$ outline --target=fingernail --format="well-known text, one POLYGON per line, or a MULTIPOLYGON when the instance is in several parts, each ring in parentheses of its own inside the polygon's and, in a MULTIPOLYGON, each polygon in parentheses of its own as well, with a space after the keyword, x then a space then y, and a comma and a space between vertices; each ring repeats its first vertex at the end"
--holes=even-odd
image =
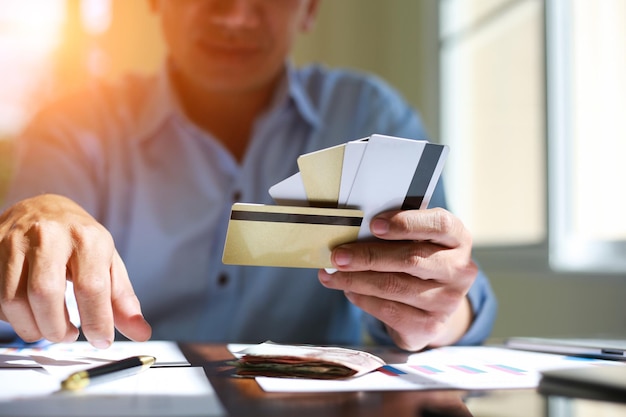
POLYGON ((330 282, 331 278, 331 274, 325 269, 320 271, 319 276, 320 280, 324 283, 326 283, 330 282))
POLYGON ((79 335, 79 333, 78 329, 74 328, 67 333, 65 339, 64 337, 63 343, 70 343, 74 342, 78 339, 79 335))
POLYGON ((379 235, 383 235, 387 233, 389 231, 390 225, 388 220, 381 218, 375 218, 371 223, 371 229, 374 234, 379 235))
POLYGON ((338 266, 345 266, 350 264, 352 260, 353 255, 351 251, 347 249, 341 248, 337 249, 335 249, 333 256, 333 258, 335 262, 338 266))
POLYGON ((103 339, 100 339, 91 341, 90 342, 95 348, 100 349, 104 349, 108 348, 111 344, 111 341, 103 339))

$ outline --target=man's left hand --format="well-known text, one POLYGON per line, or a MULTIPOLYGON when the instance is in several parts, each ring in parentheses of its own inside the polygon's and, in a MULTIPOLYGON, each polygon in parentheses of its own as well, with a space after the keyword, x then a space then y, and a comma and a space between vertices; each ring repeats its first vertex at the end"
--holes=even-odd
POLYGON ((442 208, 423 210, 389 211, 376 216, 370 223, 370 230, 379 240, 341 245, 333 250, 332 260, 337 272, 330 274, 324 270, 319 270, 319 279, 324 286, 343 291, 351 302, 384 323, 390 336, 399 347, 409 351, 414 351, 429 347, 453 344, 465 333, 471 323, 472 313, 466 295, 477 275, 478 269, 471 256, 472 240, 469 232, 458 218, 442 208))

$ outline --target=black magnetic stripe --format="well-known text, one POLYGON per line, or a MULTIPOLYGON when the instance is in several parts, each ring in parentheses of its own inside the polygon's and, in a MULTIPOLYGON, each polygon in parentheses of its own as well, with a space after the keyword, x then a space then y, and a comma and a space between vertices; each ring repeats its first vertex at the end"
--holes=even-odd
POLYGON ((444 146, 430 144, 426 144, 425 148, 421 156, 402 206, 402 210, 415 209, 419 209, 422 203, 434 172, 439 161, 444 146))
POLYGON ((360 226, 362 221, 362 217, 336 216, 306 214, 280 213, 263 212, 241 211, 231 211, 231 220, 256 221, 270 222, 289 223, 319 224, 326 225, 349 226, 360 226))

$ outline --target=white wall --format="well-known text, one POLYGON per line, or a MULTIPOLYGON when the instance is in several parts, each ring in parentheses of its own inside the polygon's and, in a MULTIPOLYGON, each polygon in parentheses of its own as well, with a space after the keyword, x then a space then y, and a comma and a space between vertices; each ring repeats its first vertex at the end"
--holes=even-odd
POLYGON ((437 57, 438 25, 436 17, 437 1, 425 0, 322 0, 320 14, 314 31, 302 37, 296 47, 294 58, 297 63, 320 62, 333 66, 350 67, 366 70, 380 75, 399 90, 409 102, 418 108, 423 118, 430 137, 434 140, 438 140, 438 61, 437 57))

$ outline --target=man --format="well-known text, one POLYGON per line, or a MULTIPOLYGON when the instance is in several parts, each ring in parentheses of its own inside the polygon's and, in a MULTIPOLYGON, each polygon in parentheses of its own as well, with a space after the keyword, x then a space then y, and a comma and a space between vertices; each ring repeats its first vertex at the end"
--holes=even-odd
MULTIPOLYGON (((84 335, 95 347, 104 348, 114 341, 114 328, 132 340, 160 339, 253 342, 268 340, 297 343, 361 344, 362 322, 374 340, 412 350, 454 343, 479 343, 489 334, 495 315, 495 301, 487 280, 471 259, 471 237, 460 221, 443 208, 382 213, 370 224, 378 242, 346 244, 334 250, 332 257, 337 273, 302 269, 240 267, 220 263, 230 207, 234 201, 272 203, 267 188, 297 171, 296 156, 376 133, 412 138, 425 138, 418 116, 392 89, 373 77, 315 67, 296 69, 287 61, 296 34, 311 29, 318 6, 318 0, 155 0, 150 3, 160 17, 169 55, 163 70, 156 78, 129 77, 117 86, 95 86, 40 113, 18 141, 18 164, 4 213, 0 217, 0 319, 8 321, 23 340, 45 339, 68 342, 78 338, 78 329, 70 322, 64 300, 65 280, 72 280, 84 335)), ((446 206, 440 186, 433 197, 433 205, 446 206)))

